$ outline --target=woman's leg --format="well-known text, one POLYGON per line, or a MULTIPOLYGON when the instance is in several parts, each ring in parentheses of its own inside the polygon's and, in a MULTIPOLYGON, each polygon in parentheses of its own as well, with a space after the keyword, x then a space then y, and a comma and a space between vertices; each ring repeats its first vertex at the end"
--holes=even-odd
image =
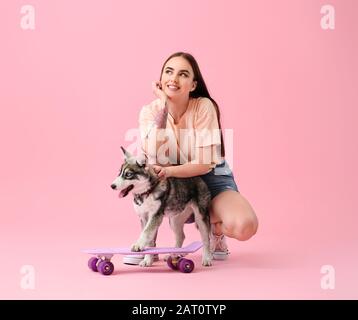
POLYGON ((258 220, 253 209, 247 200, 239 193, 231 190, 222 192, 212 199, 210 216, 214 234, 219 235, 223 234, 229 237, 242 241, 247 240, 253 236, 256 232, 258 227, 258 220))

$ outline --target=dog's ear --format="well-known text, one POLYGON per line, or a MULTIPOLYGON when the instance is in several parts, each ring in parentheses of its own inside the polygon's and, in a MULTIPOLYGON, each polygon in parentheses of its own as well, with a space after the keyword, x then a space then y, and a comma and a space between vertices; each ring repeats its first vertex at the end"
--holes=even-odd
POLYGON ((139 161, 137 160, 136 162, 139 167, 142 168, 146 165, 144 164, 143 164, 139 161))
POLYGON ((147 162, 147 158, 148 159, 146 155, 147 154, 142 154, 137 158, 136 162, 138 166, 142 168, 146 166, 147 162))
POLYGON ((126 150, 121 146, 122 151, 124 154, 126 159, 128 159, 132 158, 132 155, 126 150))

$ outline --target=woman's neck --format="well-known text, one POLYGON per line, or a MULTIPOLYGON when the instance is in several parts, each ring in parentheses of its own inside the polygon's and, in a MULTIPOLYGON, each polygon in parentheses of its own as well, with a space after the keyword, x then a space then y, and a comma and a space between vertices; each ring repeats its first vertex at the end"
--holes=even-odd
POLYGON ((189 104, 189 97, 182 99, 177 99, 173 100, 172 98, 169 98, 167 102, 168 110, 169 114, 174 118, 175 123, 177 123, 186 111, 189 104))

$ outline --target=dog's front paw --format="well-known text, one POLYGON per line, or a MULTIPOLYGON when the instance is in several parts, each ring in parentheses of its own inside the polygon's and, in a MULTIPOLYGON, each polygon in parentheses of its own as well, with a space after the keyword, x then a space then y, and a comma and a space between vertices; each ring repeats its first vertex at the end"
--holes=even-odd
POLYGON ((154 258, 153 257, 152 255, 145 255, 144 259, 141 262, 140 260, 139 266, 144 267, 150 267, 153 263, 154 258))
POLYGON ((142 251, 143 251, 143 250, 145 246, 145 245, 139 242, 137 242, 131 246, 131 251, 137 252, 142 251))
POLYGON ((202 265, 205 266, 212 266, 212 257, 210 256, 203 256, 202 261, 202 265))

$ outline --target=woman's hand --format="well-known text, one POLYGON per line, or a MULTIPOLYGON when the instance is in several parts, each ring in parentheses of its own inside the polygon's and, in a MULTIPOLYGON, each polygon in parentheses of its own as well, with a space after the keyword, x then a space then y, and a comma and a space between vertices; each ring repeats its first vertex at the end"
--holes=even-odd
POLYGON ((160 179, 163 179, 168 178, 172 176, 172 172, 171 167, 163 167, 159 165, 153 165, 154 172, 155 172, 160 179))
POLYGON ((160 81, 155 81, 157 82, 152 82, 152 89, 155 96, 157 97, 162 101, 165 106, 168 99, 168 96, 166 94, 162 89, 160 81))

